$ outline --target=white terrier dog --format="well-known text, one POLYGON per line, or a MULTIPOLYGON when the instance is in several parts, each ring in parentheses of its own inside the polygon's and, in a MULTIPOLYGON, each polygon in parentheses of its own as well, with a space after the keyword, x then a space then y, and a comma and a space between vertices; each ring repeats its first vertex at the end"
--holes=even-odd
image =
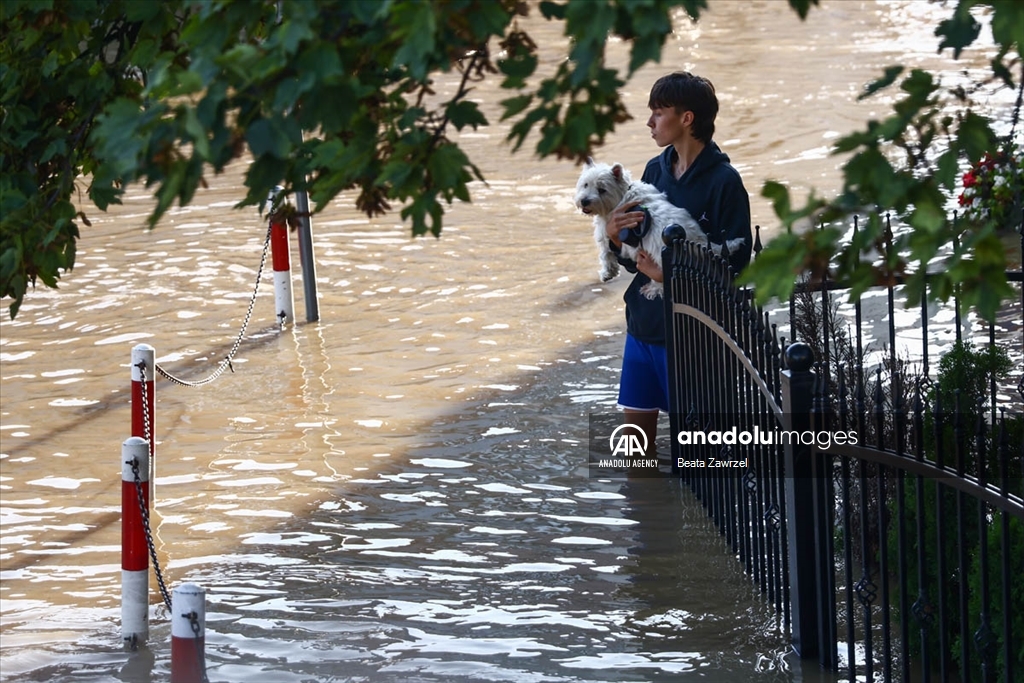
MULTIPOLYGON (((686 210, 673 205, 661 191, 651 184, 632 180, 630 173, 619 162, 613 165, 599 164, 589 157, 576 186, 575 204, 584 214, 593 215, 594 239, 598 246, 600 258, 599 277, 603 283, 618 275, 619 264, 615 254, 609 249, 606 228, 607 218, 618 205, 640 201, 632 211, 644 211, 646 215, 643 225, 625 232, 621 250, 622 254, 635 261, 638 250, 643 250, 661 267, 662 234, 666 227, 676 224, 682 227, 688 240, 703 244, 709 244, 707 236, 686 210)), ((649 300, 663 295, 663 283, 652 281, 641 287, 641 293, 649 300)), ((738 247, 745 240, 738 238, 728 242, 730 249, 738 247)), ((722 249, 718 246, 716 254, 722 249)))

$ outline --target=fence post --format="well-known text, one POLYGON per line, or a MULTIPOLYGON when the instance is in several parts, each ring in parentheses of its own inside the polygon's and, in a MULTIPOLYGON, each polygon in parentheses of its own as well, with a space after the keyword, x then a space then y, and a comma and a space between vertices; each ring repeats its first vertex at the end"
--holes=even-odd
POLYGON ((148 479, 149 445, 146 440, 133 435, 123 442, 121 450, 122 498, 122 635, 125 647, 134 650, 139 645, 146 642, 148 634, 149 557, 142 508, 149 509, 149 491, 146 485, 148 479), (142 485, 136 485, 137 479, 142 485), (138 500, 140 491, 142 500, 138 500))
POLYGON ((678 275, 677 260, 677 250, 682 248, 681 242, 677 241, 680 237, 672 230, 673 226, 667 226, 663 232, 664 246, 662 250, 663 277, 664 285, 663 297, 665 304, 667 367, 669 382, 669 406, 670 442, 669 452, 673 476, 679 476, 679 454, 681 449, 675 437, 682 428, 679 418, 682 412, 680 392, 678 387, 676 366, 677 350, 681 345, 677 337, 676 317, 674 311, 678 275))
POLYGON ((312 238, 312 228, 307 190, 299 190, 296 194, 296 206, 299 217, 298 239, 299 243, 300 264, 304 288, 304 296, 307 322, 314 322, 319 320, 315 262, 312 238))
POLYGON ((148 441, 148 462, 147 479, 150 488, 149 495, 153 498, 155 481, 155 348, 147 344, 139 344, 133 347, 131 354, 131 404, 132 408, 131 427, 131 435, 148 441))
MULTIPOLYGON (((817 546, 815 534, 815 489, 813 461, 813 444, 803 444, 790 438, 785 445, 784 458, 786 521, 792 627, 792 642, 794 649, 801 658, 817 657, 822 644, 819 636, 817 568, 817 546)), ((807 432, 813 429, 811 410, 816 376, 810 369, 814 360, 812 351, 807 344, 799 342, 790 345, 786 350, 787 369, 782 372, 782 394, 783 428, 788 431, 807 432)))
POLYGON ((271 202, 270 223, 272 261, 274 273, 275 309, 279 324, 283 326, 294 322, 294 299, 291 287, 291 279, 288 229, 287 222, 274 200, 281 189, 278 185, 270 194, 267 200, 271 202))
POLYGON ((205 649, 205 589, 191 583, 186 583, 175 588, 172 593, 171 622, 172 637, 171 650, 171 683, 201 683, 206 680, 205 649))

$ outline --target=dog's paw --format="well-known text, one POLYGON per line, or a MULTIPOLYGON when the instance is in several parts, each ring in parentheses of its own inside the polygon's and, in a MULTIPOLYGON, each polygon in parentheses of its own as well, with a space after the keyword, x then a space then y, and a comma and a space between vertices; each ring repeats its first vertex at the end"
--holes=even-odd
POLYGON ((730 252, 734 254, 745 246, 746 242, 746 238, 733 238, 735 239, 727 240, 726 244, 730 252))
POLYGON ((599 277, 601 282, 607 282, 615 278, 619 273, 619 265, 617 261, 606 261, 601 264, 602 267, 599 270, 599 277))
POLYGON ((640 292, 646 299, 651 300, 663 296, 663 283, 659 283, 654 281, 651 281, 641 287, 640 292))

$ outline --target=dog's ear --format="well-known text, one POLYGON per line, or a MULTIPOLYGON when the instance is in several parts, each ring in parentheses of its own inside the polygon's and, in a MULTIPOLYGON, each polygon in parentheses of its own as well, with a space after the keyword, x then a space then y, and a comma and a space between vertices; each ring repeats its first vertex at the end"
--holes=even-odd
POLYGON ((621 180, 626 172, 624 168, 621 163, 617 163, 613 165, 611 170, 614 177, 621 180))
POLYGON ((591 167, 595 165, 595 161, 592 157, 588 156, 586 162, 586 166, 591 167))

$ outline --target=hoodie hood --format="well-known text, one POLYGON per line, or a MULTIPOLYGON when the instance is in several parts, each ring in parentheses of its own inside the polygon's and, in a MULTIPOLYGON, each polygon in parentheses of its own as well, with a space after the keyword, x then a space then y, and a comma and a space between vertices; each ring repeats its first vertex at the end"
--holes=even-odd
MULTIPOLYGON (((698 178, 721 164, 728 164, 731 159, 720 149, 716 143, 712 140, 703 148, 691 165, 677 182, 684 184, 692 182, 699 182, 698 178)), ((661 172, 670 178, 672 177, 674 164, 678 156, 674 147, 668 145, 658 158, 661 168, 661 172)))

